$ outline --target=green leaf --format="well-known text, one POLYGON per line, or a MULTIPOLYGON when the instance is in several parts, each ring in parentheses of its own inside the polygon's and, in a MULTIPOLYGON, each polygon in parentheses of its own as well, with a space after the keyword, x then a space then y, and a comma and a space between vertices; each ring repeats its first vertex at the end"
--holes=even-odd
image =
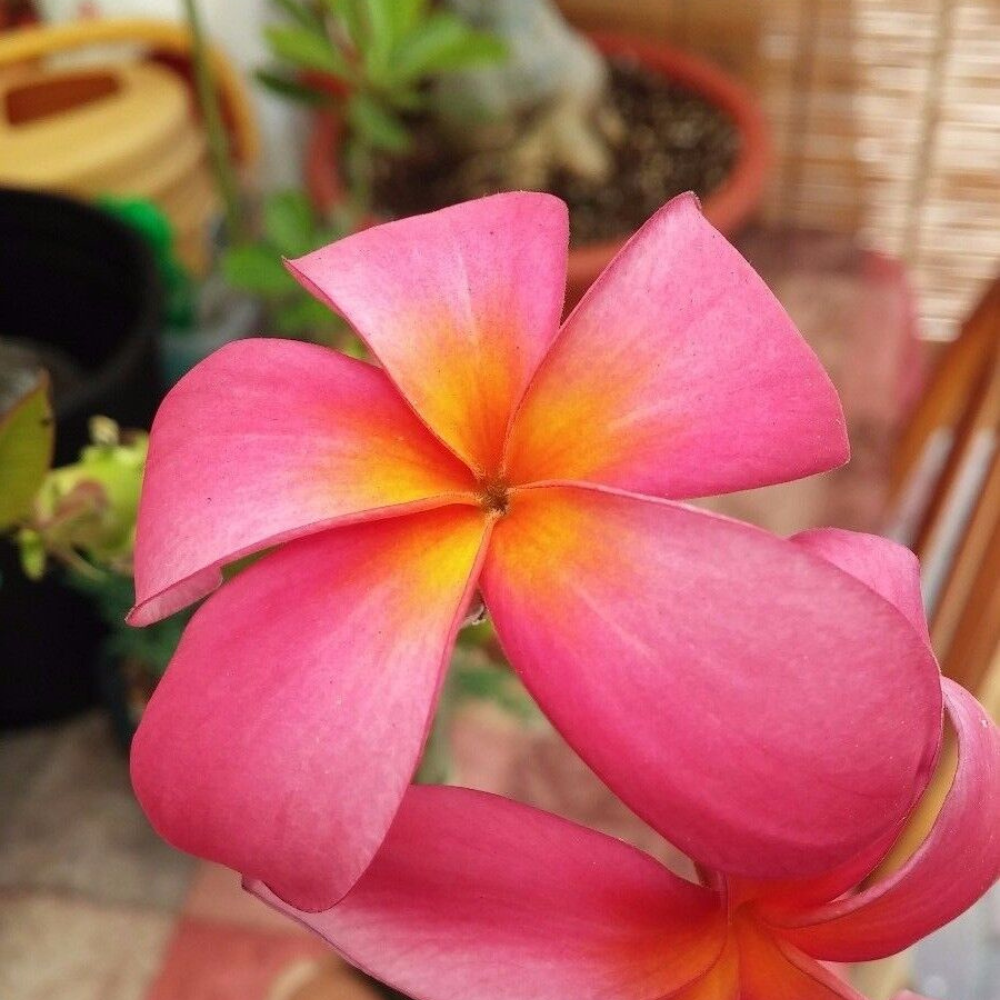
POLYGON ((47 563, 47 554, 44 541, 37 531, 27 528, 21 528, 16 537, 22 570, 27 578, 33 581, 38 581, 44 576, 47 563))
POLYGON ((313 336, 339 326, 343 321, 328 308, 307 293, 303 292, 281 304, 273 310, 273 318, 279 332, 287 336, 304 337, 313 336))
POLYGON ((274 55, 299 67, 327 73, 344 80, 349 80, 352 76, 350 67, 342 55, 323 34, 297 27, 275 26, 265 27, 264 33, 265 38, 274 55))
POLYGON ((405 86, 395 86, 382 97, 396 109, 408 112, 419 111, 427 107, 429 103, 426 95, 417 90, 405 86))
POLYGON ((450 53, 442 53, 434 67, 434 72, 444 72, 493 63, 500 63, 508 58, 509 50, 504 40, 488 32, 468 31, 463 42, 450 53))
POLYGON ((490 34, 469 29, 461 20, 447 13, 439 13, 430 17, 425 23, 398 46, 393 59, 393 77, 398 80, 409 81, 433 74, 457 70, 471 66, 500 60, 506 56, 507 48, 500 39, 490 34))
POLYGON ((390 71, 390 62, 401 27, 408 19, 410 13, 405 9, 412 5, 410 0, 406 0, 401 4, 396 0, 325 0, 327 6, 340 20, 360 58, 368 85, 381 86, 386 82, 390 71))
POLYGON ((369 29, 369 42, 373 45, 382 45, 388 48, 393 41, 396 18, 393 7, 397 0, 360 0, 369 29))
POLYGON ((323 0, 327 8, 342 24, 350 41, 358 51, 364 51, 368 41, 364 14, 361 4, 361 0, 323 0))
POLYGON ((263 222, 265 235, 281 255, 287 257, 300 256, 316 248, 317 234, 313 209, 307 195, 300 191, 290 190, 273 194, 267 198, 264 205, 263 222))
POLYGON ((272 0, 272 2, 290 18, 303 27, 315 31, 323 31, 323 20, 318 16, 308 2, 297 2, 297 0, 272 0))
POLYGON ((367 28, 365 45, 360 47, 366 72, 372 84, 380 84, 384 80, 388 71, 390 58, 395 40, 395 20, 392 5, 396 0, 359 0, 363 9, 367 28))
POLYGON ((0 481, 4 482, 0 495, 0 529, 6 529, 27 513, 50 467, 54 442, 54 425, 49 396, 48 374, 41 370, 31 371, 19 367, 0 372, 0 481))
POLYGON ((314 107, 333 104, 333 99, 328 93, 302 84, 292 77, 266 70, 257 70, 254 74, 256 81, 267 89, 279 96, 314 107))
POLYGON ((370 361, 371 359, 364 344, 352 333, 348 329, 342 333, 338 343, 332 345, 338 350, 350 357, 360 360, 370 361))
POLYGON ((493 703, 523 723, 539 720, 540 714, 534 702, 508 666, 495 663, 482 650, 457 647, 453 653, 448 681, 450 692, 456 704, 465 701, 484 701, 493 703))
POLYGON ((283 265, 280 254, 272 247, 261 244, 255 244, 230 248, 224 254, 221 261, 222 271, 225 278, 233 287, 264 296, 285 294, 298 286, 294 279, 288 274, 283 265))
POLYGON ((228 582, 240 573, 262 559, 271 552, 275 550, 272 546, 262 550, 242 557, 221 567, 223 579, 228 582))
POLYGON ((416 29, 426 16, 428 5, 427 0, 397 0, 391 7, 393 18, 394 37, 397 41, 404 38, 416 29))
POLYGON ((157 678, 163 674, 178 645, 182 633, 197 608, 189 608, 143 628, 133 628, 126 625, 124 619, 134 600, 134 586, 132 577, 115 573, 105 573, 96 577, 84 574, 77 569, 66 573, 63 578, 71 586, 88 597, 93 603, 99 615, 111 627, 102 652, 121 662, 129 662, 133 669, 141 668, 149 678, 157 678))
POLYGON ((372 146, 396 153, 404 152, 409 148, 410 138, 408 131, 399 119, 372 97, 363 93, 356 93, 348 101, 348 117, 351 124, 372 146))

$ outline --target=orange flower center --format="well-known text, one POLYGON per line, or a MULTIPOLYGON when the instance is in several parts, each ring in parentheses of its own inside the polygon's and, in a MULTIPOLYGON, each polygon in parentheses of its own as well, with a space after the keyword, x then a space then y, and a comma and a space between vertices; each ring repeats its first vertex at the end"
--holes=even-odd
POLYGON ((497 476, 479 479, 479 485, 478 498, 483 511, 498 517, 506 515, 510 507, 510 487, 508 481, 502 477, 497 476))

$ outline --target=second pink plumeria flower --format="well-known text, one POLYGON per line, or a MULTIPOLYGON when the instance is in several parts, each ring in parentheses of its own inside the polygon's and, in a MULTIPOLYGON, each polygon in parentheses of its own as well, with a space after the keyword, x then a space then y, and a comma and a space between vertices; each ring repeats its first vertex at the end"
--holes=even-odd
POLYGON ((176 845, 259 878, 290 903, 317 910, 342 897, 370 862, 395 815, 418 760, 457 629, 479 587, 509 659, 558 729, 623 800, 682 848, 718 869, 747 876, 807 876, 843 861, 899 822, 932 767, 939 741, 941 695, 934 659, 892 603, 799 545, 675 501, 797 478, 841 464, 848 456, 842 414, 827 375, 777 302, 744 260, 703 218, 693 196, 674 199, 632 239, 560 329, 568 245, 566 206, 546 194, 508 194, 373 228, 290 264, 298 279, 349 320, 382 364, 378 368, 316 346, 267 339, 233 343, 196 368, 167 396, 153 428, 137 535, 135 625, 151 622, 216 589, 224 565, 256 551, 275 549, 223 587, 196 614, 143 719, 133 750, 134 785, 154 825, 176 845))
MULTIPOLYGON (((864 1000, 823 963, 868 961, 896 954, 957 916, 989 890, 1000 875, 1000 732, 971 694, 950 680, 942 683, 957 754, 950 788, 927 836, 890 874, 864 882, 900 832, 898 826, 868 843, 856 857, 806 880, 747 880, 700 866, 701 885, 686 881, 625 843, 515 802, 463 788, 411 787, 378 856, 343 902, 320 914, 296 912, 258 883, 247 883, 253 893, 318 932, 352 963, 419 1000, 864 1000)), ((916 640, 927 642, 915 556, 903 548, 876 537, 821 530, 798 536, 792 543, 841 568, 894 606, 911 624, 916 640)), ((774 812, 796 812, 800 803, 777 769, 772 772, 774 812)), ((853 827, 865 818, 860 814, 845 821, 853 827)))

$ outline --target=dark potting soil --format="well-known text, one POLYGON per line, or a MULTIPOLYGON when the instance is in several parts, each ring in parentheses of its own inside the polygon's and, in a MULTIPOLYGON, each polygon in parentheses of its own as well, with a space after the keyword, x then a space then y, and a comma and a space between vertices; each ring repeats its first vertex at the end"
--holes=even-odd
MULTIPOLYGON (((600 184, 563 173, 555 175, 548 189, 567 202, 570 212, 572 241, 578 245, 619 238, 637 229, 651 214, 674 195, 691 189, 704 198, 721 184, 731 170, 739 148, 739 135, 730 117, 697 93, 670 81, 631 60, 616 59, 611 62, 610 100, 624 123, 620 144, 612 145, 615 167, 613 178, 600 184)), ((503 185, 499 177, 484 176, 483 169, 463 170, 465 159, 445 150, 429 118, 413 122, 413 152, 405 158, 383 158, 376 164, 374 199, 377 213, 393 218, 430 211, 458 202, 496 192, 503 185)))

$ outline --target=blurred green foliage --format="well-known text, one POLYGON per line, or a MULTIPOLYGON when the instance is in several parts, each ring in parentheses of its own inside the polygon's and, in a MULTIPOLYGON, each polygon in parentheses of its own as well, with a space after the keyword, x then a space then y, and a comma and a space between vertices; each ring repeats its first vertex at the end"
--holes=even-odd
POLYGON ((344 203, 327 217, 316 211, 303 191, 287 190, 269 196, 263 205, 259 240, 233 246, 222 255, 222 272, 231 286, 260 297, 268 308, 275 334, 320 342, 361 358, 365 351, 342 320, 302 289, 286 270, 283 258, 295 258, 349 234, 365 223, 370 213, 373 157, 376 151, 401 154, 411 143, 404 115, 426 107, 428 82, 436 75, 503 58, 504 46, 498 39, 468 27, 457 15, 437 9, 427 0, 272 0, 284 19, 264 29, 274 65, 256 74, 263 85, 280 96, 312 106, 335 108, 344 122, 343 157, 348 190, 344 203))
POLYGON ((435 9, 428 0, 275 0, 275 5, 286 14, 286 23, 267 27, 264 37, 279 66, 259 73, 260 82, 281 95, 315 105, 344 103, 349 124, 372 147, 398 153, 406 149, 410 138, 400 113, 420 109, 425 103, 424 85, 433 76, 503 59, 506 50, 502 40, 472 28, 453 12, 435 9), (312 73, 331 78, 341 89, 317 82, 312 73))
POLYGON ((522 722, 539 721, 542 717, 535 703, 510 667, 494 648, 458 643, 453 655, 448 680, 448 693, 456 705, 471 701, 485 701, 493 703, 522 722))
POLYGON ((162 676, 179 642, 183 631, 197 608, 188 608, 169 617, 142 628, 134 628, 125 624, 125 619, 135 599, 132 576, 115 573, 106 573, 99 576, 85 575, 71 569, 65 575, 67 582, 92 600, 100 616, 111 628, 104 645, 105 654, 119 661, 128 661, 154 680, 162 676))
POLYGON ((354 356, 362 356, 363 349, 343 320, 299 285, 284 266, 284 259, 298 257, 344 236, 348 231, 346 220, 339 216, 324 218, 315 212, 307 196, 301 191, 287 190, 270 195, 264 202, 261 223, 261 240, 226 249, 221 260, 222 273, 231 286, 258 296, 266 305, 275 332, 287 337, 308 339, 341 349, 354 356))
POLYGON ((17 534, 23 569, 30 578, 39 579, 43 574, 50 557, 84 575, 98 577, 107 571, 130 575, 139 495, 148 444, 148 435, 144 432, 121 433, 114 422, 104 416, 91 419, 92 443, 83 449, 77 462, 48 471, 37 488, 17 534))
MULTIPOLYGON (((40 479, 35 476, 34 489, 15 524, 11 526, 26 576, 39 580, 54 562, 66 583, 87 595, 111 629, 104 648, 107 655, 137 665, 154 679, 162 674, 194 609, 189 609, 146 628, 136 629, 125 625, 125 618, 134 601, 132 566, 138 504, 148 447, 148 435, 141 431, 122 432, 109 417, 92 417, 90 424, 91 443, 83 448, 76 462, 49 470, 51 449, 47 449, 40 479)), ((8 468, 6 455, 0 445, 0 475, 6 483, 8 468)), ((51 434, 51 419, 46 426, 51 434)))
POLYGON ((3 486, 0 492, 0 530, 7 529, 28 513, 34 497, 45 477, 51 463, 54 440, 54 427, 49 396, 49 381, 46 372, 28 370, 12 365, 4 365, 0 370, 0 470, 3 486))
POLYGON ((273 0, 285 16, 284 22, 266 28, 265 38, 276 64, 257 74, 260 82, 278 95, 313 106, 327 106, 339 109, 347 127, 343 148, 354 212, 363 217, 369 207, 372 153, 377 150, 399 155, 411 146, 405 115, 428 107, 428 83, 440 75, 501 60, 507 55, 504 43, 496 37, 468 26, 457 14, 436 8, 429 0, 273 0))

